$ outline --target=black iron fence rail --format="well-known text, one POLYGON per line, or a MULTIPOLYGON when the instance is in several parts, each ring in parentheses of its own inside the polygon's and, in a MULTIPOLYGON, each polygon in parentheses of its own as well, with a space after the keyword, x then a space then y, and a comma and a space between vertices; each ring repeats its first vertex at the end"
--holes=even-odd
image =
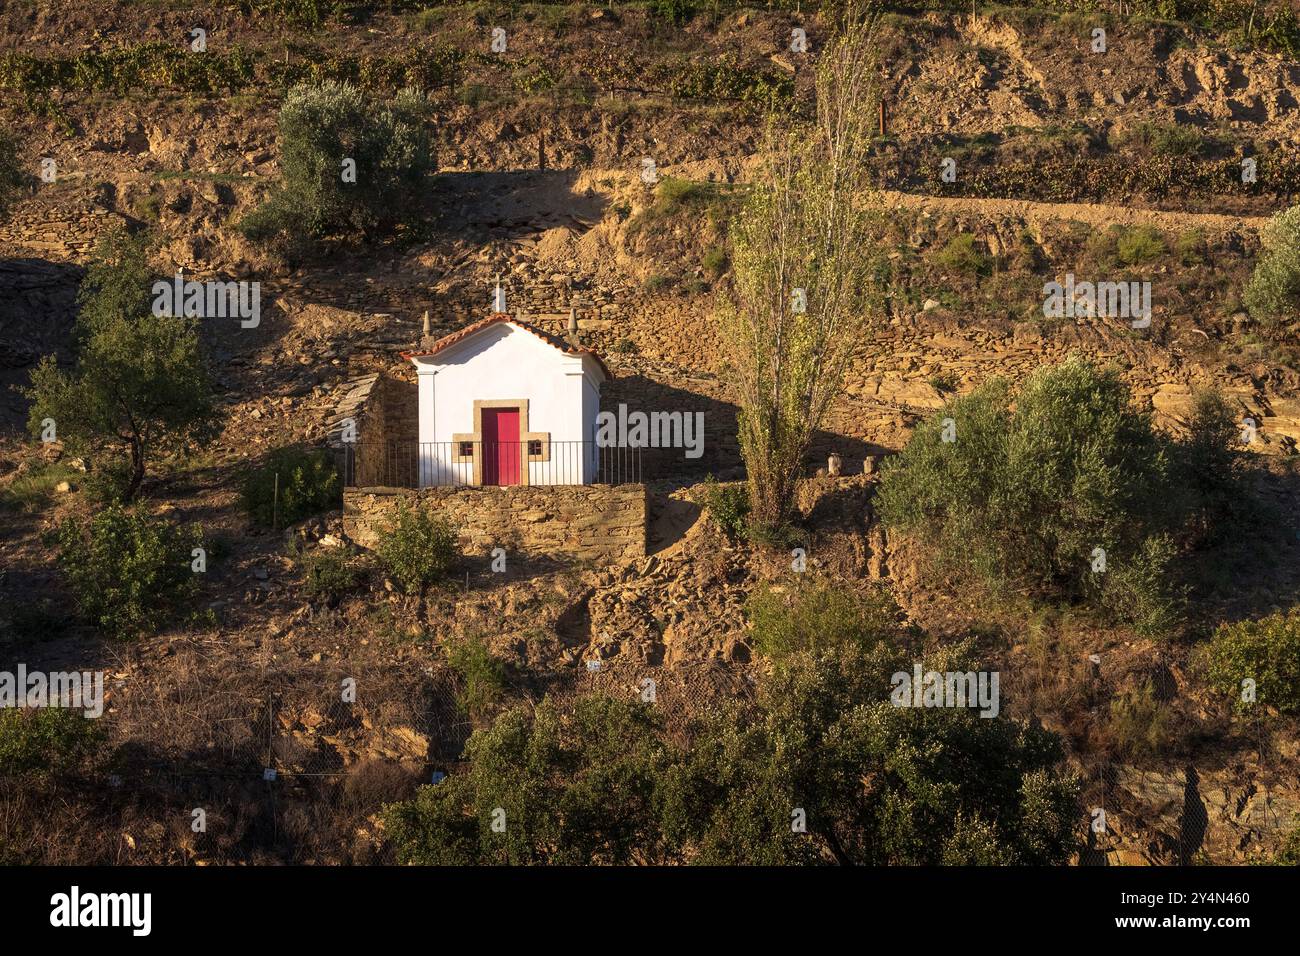
POLYGON ((642 448, 604 445, 593 441, 556 441, 534 439, 515 442, 406 442, 400 441, 349 443, 342 445, 340 466, 346 487, 393 487, 408 488, 462 486, 629 484, 642 482, 642 448))

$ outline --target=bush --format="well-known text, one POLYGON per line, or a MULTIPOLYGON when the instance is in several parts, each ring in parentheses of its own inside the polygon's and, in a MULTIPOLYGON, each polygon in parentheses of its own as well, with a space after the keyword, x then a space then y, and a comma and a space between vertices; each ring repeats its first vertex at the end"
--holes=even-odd
POLYGON ((101 506, 119 503, 130 503, 128 496, 132 480, 132 468, 129 462, 113 458, 97 457, 91 461, 83 485, 86 499, 94 505, 101 506))
POLYGON ((1176 595, 1160 587, 1171 556, 1167 541, 1151 540, 1180 526, 1179 502, 1173 492, 1166 443, 1152 431, 1149 415, 1131 408, 1128 391, 1114 371, 1101 371, 1076 357, 1060 365, 1039 370, 1026 380, 1011 411, 1009 386, 998 379, 956 399, 918 428, 901 454, 884 462, 876 509, 888 527, 932 543, 939 565, 975 575, 992 585, 1026 587, 1046 596, 1099 598, 1105 594, 1148 627, 1167 623, 1176 595), (1105 574, 1093 570, 1098 548, 1105 552, 1105 574))
POLYGON ((1131 623, 1138 633, 1148 636, 1159 636, 1173 631, 1180 619, 1180 608, 1187 590, 1175 579, 1174 566, 1178 550, 1172 538, 1166 534, 1158 534, 1144 540, 1137 552, 1109 570, 1102 579, 1100 603, 1118 619, 1131 623))
POLYGON ((695 15, 695 5, 689 0, 650 0, 649 11, 653 16, 678 26, 685 24, 695 15))
POLYGON ((331 455, 327 451, 288 446, 273 451, 261 466, 251 470, 245 475, 242 494, 244 505, 255 523, 264 527, 284 527, 341 505, 342 482, 331 455))
POLYGON ((66 481, 74 483, 82 479, 78 471, 61 463, 51 463, 32 468, 12 481, 0 491, 0 510, 12 510, 30 512, 38 511, 46 506, 60 483, 66 481))
POLYGON ((1196 506, 1206 511, 1206 521, 1219 521, 1238 510, 1247 494, 1245 469, 1238 448, 1243 420, 1220 392, 1210 389, 1201 389, 1194 393, 1191 411, 1187 423, 1187 437, 1178 447, 1179 481, 1194 497, 1196 506))
POLYGON ((1195 228, 1186 232, 1180 233, 1175 242, 1174 250, 1183 266, 1193 266, 1206 262, 1207 244, 1204 232, 1200 228, 1195 228))
POLYGON ((505 686, 505 669, 502 662, 493 657, 486 642, 478 635, 465 635, 451 642, 448 653, 449 664, 461 678, 462 687, 457 696, 458 705, 465 714, 475 720, 483 719, 500 699, 505 686))
POLYGON ((887 590, 879 589, 864 595, 824 582, 818 582, 812 586, 791 590, 762 587, 749 597, 746 610, 751 624, 755 647, 768 657, 781 658, 798 651, 824 652, 851 644, 867 649, 900 633, 902 629, 902 612, 887 590))
POLYGON ((474 732, 465 750, 468 771, 420 790, 413 801, 386 806, 381 817, 401 863, 425 865, 508 864, 624 864, 663 861, 663 852, 654 836, 655 793, 668 749, 659 738, 654 708, 642 703, 591 695, 564 709, 548 697, 531 714, 520 708, 501 714, 490 728, 474 732), (503 813, 504 831, 493 832, 491 823, 503 813))
POLYGON ((1198 665, 1212 687, 1231 698, 1239 711, 1247 711, 1253 704, 1243 699, 1243 680, 1255 680, 1255 701, 1287 714, 1300 714, 1300 607, 1262 618, 1219 625, 1209 644, 1198 653, 1198 665))
POLYGON ((703 506, 717 527, 734 540, 745 538, 751 509, 748 485, 744 483, 730 484, 725 485, 718 482, 710 475, 706 480, 702 499, 703 506))
MULTIPOLYGON (((489 863, 581 865, 595 863, 802 864, 1065 864, 1075 847, 1079 782, 1064 772, 1060 740, 1048 731, 953 708, 893 707, 881 694, 903 661, 880 647, 869 653, 851 644, 826 655, 795 654, 774 668, 751 707, 733 703, 692 723, 689 748, 664 732, 654 708, 639 702, 592 695, 563 706, 549 696, 534 710, 513 708, 473 735, 466 749, 466 770, 383 810, 382 825, 401 862, 427 865, 489 863), (806 811, 806 834, 791 827, 793 807, 806 811), (504 812, 504 831, 491 826, 504 812)), ((958 651, 928 666, 950 670, 960 660, 958 651)))
POLYGON ((1300 824, 1293 826, 1282 842, 1278 852, 1274 858, 1270 861, 1271 865, 1292 866, 1300 866, 1300 824))
POLYGON ((339 14, 344 9, 344 0, 243 0, 243 5, 265 16, 296 25, 307 26, 320 26, 328 19, 339 14))
POLYGON ((664 231, 672 224, 678 221, 686 212, 711 213, 724 199, 716 185, 669 176, 664 176, 655 187, 654 201, 634 217, 628 224, 627 233, 630 239, 644 233, 656 233, 664 231))
POLYGON ((1170 124, 1142 123, 1133 129, 1125 138, 1127 143, 1139 144, 1157 155, 1189 158, 1195 156, 1201 149, 1204 143, 1204 134, 1194 127, 1170 124))
POLYGON ((707 275, 714 279, 721 277, 726 271, 730 260, 724 247, 714 246, 706 250, 701 261, 702 267, 707 275))
POLYGON ((1261 251, 1254 270, 1243 293, 1243 301, 1253 317, 1267 325, 1278 325, 1294 319, 1300 303, 1300 206, 1295 206, 1274 216, 1261 234, 1261 251))
POLYGON ((442 518, 422 509, 411 510, 403 506, 398 509, 395 519, 381 534, 375 550, 381 564, 402 590, 408 593, 417 593, 444 577, 454 565, 458 555, 458 533, 442 518))
POLYGON ((302 560, 301 565, 305 574, 305 590, 308 596, 315 599, 323 599, 332 605, 360 584, 361 573, 354 563, 354 554, 350 549, 339 547, 318 549, 314 554, 302 560))
POLYGON ((1164 238, 1160 231, 1150 226, 1138 226, 1129 228, 1122 228, 1118 233, 1116 240, 1116 253, 1121 263, 1127 266, 1132 266, 1144 264, 1162 256, 1166 250, 1164 238))
POLYGON ((937 391, 944 393, 952 393, 957 391, 960 385, 960 380, 956 373, 951 371, 945 371, 934 374, 927 382, 937 391))
POLYGON ((1120 754, 1126 757, 1143 757, 1155 755, 1163 751, 1174 737, 1173 717, 1168 707, 1156 700, 1152 680, 1148 677, 1140 683, 1127 689, 1110 703, 1110 731, 1120 754))
POLYGON ((85 717, 81 710, 44 707, 28 709, 0 709, 0 775, 6 776, 36 772, 58 772, 71 768, 92 752, 101 735, 93 721, 85 717))
POLYGON ((7 218, 11 205, 25 186, 27 181, 19 155, 19 147, 17 141, 4 132, 0 130, 0 222, 7 218))
POLYGON ((942 269, 973 276, 986 275, 990 270, 992 262, 990 258, 980 247, 975 237, 967 233, 961 233, 951 238, 934 256, 934 262, 942 269))
POLYGON ((182 527, 150 516, 141 509, 112 505, 97 513, 84 528, 76 518, 67 520, 56 529, 55 536, 59 550, 58 561, 67 576, 80 609, 100 628, 113 635, 128 637, 149 633, 186 610, 193 611, 198 589, 196 573, 191 569, 192 551, 202 541, 198 526, 182 527))
POLYGON ((264 203, 241 222, 239 228, 250 240, 298 243, 305 239, 342 238, 354 240, 384 233, 418 213, 426 179, 434 166, 431 141, 426 126, 428 107, 422 96, 408 89, 390 101, 378 103, 350 84, 328 82, 295 86, 286 97, 279 116, 282 179, 264 203), (345 158, 355 160, 355 182, 344 182, 342 162, 345 158))

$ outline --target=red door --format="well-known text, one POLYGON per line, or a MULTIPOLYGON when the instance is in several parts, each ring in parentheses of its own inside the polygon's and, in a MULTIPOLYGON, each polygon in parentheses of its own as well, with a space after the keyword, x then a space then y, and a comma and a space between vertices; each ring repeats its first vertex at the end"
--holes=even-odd
POLYGON ((483 408, 482 414, 483 458, 482 480, 484 485, 516 485, 520 483, 521 469, 520 413, 518 408, 483 408))

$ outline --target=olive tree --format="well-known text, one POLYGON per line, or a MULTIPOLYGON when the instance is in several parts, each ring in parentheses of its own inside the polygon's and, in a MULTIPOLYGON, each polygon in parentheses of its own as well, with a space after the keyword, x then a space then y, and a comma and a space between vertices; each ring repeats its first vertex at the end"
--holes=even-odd
POLYGON ((148 263, 148 239, 118 230, 101 240, 79 293, 79 313, 74 328, 75 368, 62 370, 54 356, 45 356, 31 374, 31 386, 23 391, 32 401, 28 423, 32 435, 45 438, 50 430, 69 450, 96 458, 114 447, 124 450, 127 458, 118 494, 127 503, 135 498, 149 462, 157 453, 207 441, 216 427, 210 378, 201 355, 196 321, 190 318, 154 315, 149 302, 153 279, 148 263))

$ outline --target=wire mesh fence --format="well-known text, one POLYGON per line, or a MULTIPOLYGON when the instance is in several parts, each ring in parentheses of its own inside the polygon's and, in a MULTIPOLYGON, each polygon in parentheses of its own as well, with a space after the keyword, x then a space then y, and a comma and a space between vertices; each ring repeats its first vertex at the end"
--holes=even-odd
MULTIPOLYGON (((460 678, 448 668, 395 667, 351 662, 306 667, 250 665, 243 674, 221 673, 219 660, 198 654, 146 683, 111 682, 106 713, 95 729, 104 735, 96 760, 69 773, 0 776, 0 860, 70 863, 248 863, 361 864, 393 862, 375 820, 385 805, 412 797, 419 786, 456 772, 475 725, 464 706, 460 678)), ((672 667, 611 664, 596 672, 581 667, 538 684, 507 685, 500 706, 529 708, 547 697, 567 708, 583 695, 601 694, 641 700, 653 707, 667 735, 686 742, 693 720, 723 701, 753 700, 754 682, 714 664, 672 667)))
MULTIPOLYGON (((754 669, 709 661, 664 666, 625 659, 578 661, 566 670, 507 681, 497 709, 469 716, 462 678, 445 664, 355 655, 320 661, 264 642, 235 668, 228 649, 196 642, 176 642, 169 667, 109 675, 104 717, 91 723, 105 736, 96 761, 69 774, 24 774, 0 779, 0 861, 71 863, 269 863, 356 864, 393 862, 376 817, 387 804, 408 799, 439 775, 464 772, 465 746, 475 729, 487 727, 501 707, 536 707, 545 697, 567 710, 588 694, 640 701, 650 705, 666 739, 688 749, 701 719, 720 707, 738 707, 762 718, 761 678, 754 669)), ((1277 736, 1263 720, 1232 724, 1240 756, 1255 768, 1247 781, 1226 779, 1222 762, 1195 747, 1157 759, 1135 758, 1056 726, 1079 777, 1079 865, 1197 865, 1246 848, 1253 852, 1297 822, 1295 800, 1275 779, 1287 762, 1272 752, 1277 736)), ((1105 713, 1119 696, 1094 666, 1083 666, 1078 677, 1089 685, 1079 711, 1105 713)), ((1034 722, 1034 698, 1026 693, 1010 701, 1002 719, 1034 722)))

